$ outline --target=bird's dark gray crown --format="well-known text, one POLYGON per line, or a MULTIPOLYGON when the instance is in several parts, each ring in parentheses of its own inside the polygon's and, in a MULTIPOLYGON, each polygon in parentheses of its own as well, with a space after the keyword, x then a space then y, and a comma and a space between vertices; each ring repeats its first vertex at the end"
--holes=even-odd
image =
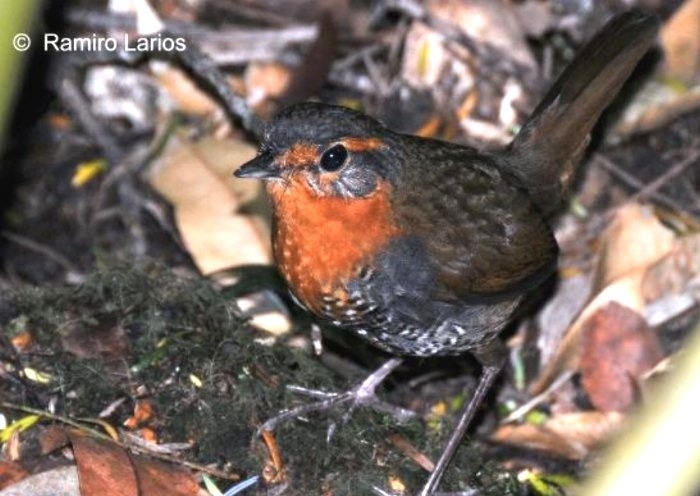
POLYGON ((325 144, 344 137, 370 137, 379 136, 389 131, 384 125, 360 112, 344 107, 312 102, 308 102, 291 106, 284 109, 274 118, 265 131, 264 146, 274 151, 284 150, 299 142, 325 144))

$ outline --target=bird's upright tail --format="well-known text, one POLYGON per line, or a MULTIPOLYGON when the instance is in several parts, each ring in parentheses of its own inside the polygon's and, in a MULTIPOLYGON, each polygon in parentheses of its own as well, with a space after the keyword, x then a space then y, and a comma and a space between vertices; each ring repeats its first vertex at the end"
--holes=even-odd
POLYGON ((590 41, 580 51, 548 92, 509 147, 509 161, 515 172, 528 189, 535 203, 547 214, 552 212, 557 208, 580 161, 587 145, 590 133, 602 113, 615 97, 639 61, 655 41, 659 25, 657 17, 638 11, 630 11, 614 18, 590 41))

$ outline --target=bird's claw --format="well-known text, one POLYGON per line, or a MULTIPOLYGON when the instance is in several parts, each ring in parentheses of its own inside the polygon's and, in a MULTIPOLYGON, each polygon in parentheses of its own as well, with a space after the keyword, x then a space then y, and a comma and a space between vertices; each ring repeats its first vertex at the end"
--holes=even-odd
MULTIPOLYGON (((342 425, 347 424, 355 410, 361 406, 368 406, 378 411, 390 414, 402 423, 414 418, 416 414, 411 411, 380 400, 376 393, 376 389, 386 377, 392 371, 401 363, 400 359, 396 358, 388 361, 377 370, 371 374, 357 386, 343 393, 335 393, 311 389, 298 386, 288 386, 291 391, 316 398, 318 401, 296 407, 282 412, 266 421, 260 428, 257 434, 265 430, 273 430, 282 423, 297 417, 316 411, 326 410, 344 403, 351 402, 349 408, 343 415, 341 421, 342 425)), ((336 422, 331 422, 328 428, 326 437, 329 444, 337 430, 336 422)))

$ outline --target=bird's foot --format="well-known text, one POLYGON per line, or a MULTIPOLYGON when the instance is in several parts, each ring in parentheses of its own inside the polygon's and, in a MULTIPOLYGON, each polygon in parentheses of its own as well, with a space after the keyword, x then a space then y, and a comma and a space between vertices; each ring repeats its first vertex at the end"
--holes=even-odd
MULTIPOLYGON (((400 365, 402 359, 394 358, 389 360, 355 387, 347 391, 340 393, 327 392, 290 385, 290 389, 297 393, 317 398, 317 401, 281 412, 277 415, 269 419, 260 427, 259 432, 266 430, 271 431, 281 424, 290 420, 312 412, 326 410, 345 403, 350 403, 349 407, 342 417, 342 425, 346 424, 357 407, 367 406, 384 413, 389 413, 399 421, 404 422, 416 417, 416 413, 393 405, 381 400, 376 394, 376 389, 390 373, 400 365)), ((327 442, 331 440, 338 426, 333 422, 329 426, 327 433, 327 442)))

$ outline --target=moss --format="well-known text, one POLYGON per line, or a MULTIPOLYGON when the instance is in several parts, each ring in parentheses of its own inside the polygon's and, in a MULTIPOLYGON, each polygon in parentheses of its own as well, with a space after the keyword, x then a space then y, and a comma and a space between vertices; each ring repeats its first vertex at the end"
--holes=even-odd
MULTIPOLYGON (((20 357, 25 365, 52 374, 54 380, 24 396, 35 398, 33 406, 45 408, 50 398, 58 398, 59 413, 69 417, 96 417, 103 408, 122 397, 127 399, 108 419, 118 426, 132 413, 135 398, 149 398, 157 410, 153 423, 162 442, 193 441, 194 449, 185 453, 186 458, 246 473, 260 473, 269 453, 255 435, 258 425, 277 412, 309 400, 289 393, 285 386, 293 384, 339 392, 351 386, 306 354, 282 345, 266 346, 257 343, 235 304, 204 280, 179 278, 161 266, 155 264, 140 268, 123 265, 101 268, 78 286, 26 288, 10 295, 5 302, 12 310, 2 312, 5 331, 9 321, 22 322, 33 331, 37 345, 20 357), (130 353, 123 356, 103 344, 119 343, 120 332, 128 339, 130 353)), ((358 408, 348 424, 338 428, 331 444, 325 443, 329 421, 338 421, 344 412, 342 408, 308 415, 307 421, 292 421, 278 428, 275 434, 292 482, 285 494, 317 494, 322 487, 337 495, 371 494, 372 485, 386 488, 389 475, 396 475, 413 489, 425 481, 426 473, 387 442, 390 432, 397 432, 409 442, 436 458, 448 429, 429 434, 419 421, 398 427, 392 418, 367 409, 358 408)), ((444 487, 460 487, 480 481, 476 470, 483 465, 472 446, 461 448, 444 487)), ((503 487, 503 477, 482 477, 491 486, 503 487)))

